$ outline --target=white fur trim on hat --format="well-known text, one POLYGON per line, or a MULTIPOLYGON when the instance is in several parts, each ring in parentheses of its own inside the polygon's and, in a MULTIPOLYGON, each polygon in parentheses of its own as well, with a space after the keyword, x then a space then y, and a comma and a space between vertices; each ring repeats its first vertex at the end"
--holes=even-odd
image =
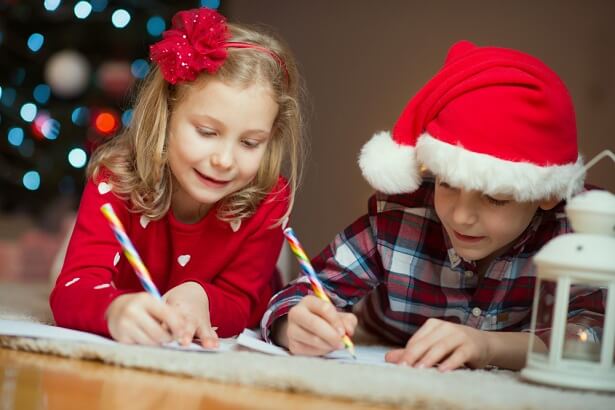
POLYGON ((371 186, 384 193, 391 194, 407 192, 411 192, 417 189, 421 182, 421 178, 417 166, 414 147, 405 145, 401 145, 392 140, 390 132, 379 132, 374 135, 363 147, 359 156, 359 165, 364 176, 371 186))
MULTIPOLYGON (((580 155, 574 164, 564 165, 542 166, 524 162, 516 162, 504 160, 485 154, 473 152, 460 145, 455 146, 439 140, 424 132, 419 138, 416 145, 416 157, 419 162, 424 165, 433 173, 451 185, 469 190, 477 190, 489 195, 505 194, 513 196, 518 202, 552 199, 550 198, 565 199, 568 186, 575 174, 584 166, 580 155)), ((574 182, 573 192, 577 192, 582 189, 584 181, 584 175, 574 182)))

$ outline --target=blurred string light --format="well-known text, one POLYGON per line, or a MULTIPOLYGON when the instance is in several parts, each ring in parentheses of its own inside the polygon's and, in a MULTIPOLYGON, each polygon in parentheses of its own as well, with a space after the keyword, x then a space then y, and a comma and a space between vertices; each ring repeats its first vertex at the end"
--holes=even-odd
POLYGON ((216 9, 219 7, 220 3, 220 1, 218 0, 201 0, 200 3, 202 7, 206 7, 214 9, 216 9))
POLYGON ((33 52, 37 52, 42 48, 45 39, 43 35, 39 33, 34 33, 29 36, 29 37, 27 41, 27 45, 29 49, 33 52))
POLYGON ((145 77, 149 71, 149 64, 146 60, 142 59, 138 59, 133 61, 131 65, 131 71, 132 75, 136 78, 141 79, 145 78, 145 77))
POLYGON ((75 168, 79 169, 84 167, 87 161, 87 154, 83 149, 79 148, 73 148, 68 154, 68 160, 69 164, 75 168))
POLYGON ((14 146, 17 147, 21 146, 24 140, 24 134, 23 130, 19 127, 13 127, 8 131, 7 138, 9 143, 14 146))
POLYGON ((33 191, 39 189, 41 180, 40 181, 40 176, 38 172, 36 171, 27 171, 23 176, 22 181, 25 188, 33 191))
POLYGON ((124 127, 128 128, 132 119, 133 114, 133 110, 131 109, 129 109, 122 113, 122 115, 121 120, 124 127))
POLYGON ((36 105, 32 103, 27 103, 23 104, 20 110, 20 114, 23 120, 27 122, 32 122, 36 116, 38 110, 37 109, 36 105))
POLYGON ((71 114, 71 120, 75 125, 80 126, 86 126, 89 124, 90 114, 89 110, 85 107, 81 106, 74 109, 71 114))
POLYGON ((34 88, 33 92, 33 96, 36 101, 40 104, 46 104, 50 98, 51 90, 49 86, 45 84, 39 84, 34 88))
POLYGON ((92 12, 92 8, 91 4, 87 1, 80 1, 75 5, 73 10, 76 17, 80 19, 84 19, 88 17, 91 13, 92 12))
POLYGON ((34 151, 34 144, 32 140, 30 139, 25 139, 21 145, 19 147, 19 151, 22 156, 26 157, 30 157, 33 155, 34 151))
POLYGON ((153 16, 148 19, 146 25, 147 31, 150 35, 155 37, 160 36, 166 27, 165 22, 163 18, 159 16, 153 16))
POLYGON ((11 79, 12 83, 16 86, 18 86, 22 85, 26 75, 26 71, 23 67, 18 67, 12 74, 11 79))
POLYGON ((58 138, 60 130, 60 123, 56 120, 50 117, 49 113, 45 112, 40 112, 37 116, 32 125, 32 130, 35 135, 40 138, 44 138, 48 140, 54 140, 58 138))
POLYGON ((129 23, 131 19, 131 16, 128 11, 127 11, 123 9, 118 9, 113 12, 111 19, 113 25, 117 28, 125 28, 129 23))
POLYGON ((15 100, 16 96, 16 90, 10 87, 7 87, 3 89, 3 90, 0 97, 0 101, 6 106, 8 107, 12 106, 15 100))
POLYGON ((108 4, 108 0, 91 0, 90 3, 94 12, 101 12, 105 10, 108 4))
POLYGON ((61 3, 61 0, 44 0, 43 4, 44 4, 45 9, 49 11, 54 11, 58 8, 61 3))

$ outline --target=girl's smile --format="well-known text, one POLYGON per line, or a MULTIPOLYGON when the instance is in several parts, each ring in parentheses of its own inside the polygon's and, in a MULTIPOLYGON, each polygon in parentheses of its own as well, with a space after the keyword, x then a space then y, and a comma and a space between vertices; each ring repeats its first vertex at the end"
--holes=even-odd
POLYGON ((226 180, 219 180, 208 176, 202 173, 195 169, 195 171, 197 175, 204 185, 211 188, 223 188, 227 186, 231 181, 232 183, 232 179, 226 180))

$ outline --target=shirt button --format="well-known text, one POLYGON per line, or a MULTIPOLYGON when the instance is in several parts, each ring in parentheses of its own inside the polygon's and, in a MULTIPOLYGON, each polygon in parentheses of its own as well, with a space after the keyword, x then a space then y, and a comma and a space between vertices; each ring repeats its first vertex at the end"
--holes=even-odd
POLYGON ((480 308, 476 307, 475 306, 472 310, 472 315, 476 317, 478 317, 480 316, 482 312, 480 308))
POLYGON ((472 271, 468 270, 469 271, 465 271, 465 276, 466 278, 470 278, 473 277, 474 273, 472 271))

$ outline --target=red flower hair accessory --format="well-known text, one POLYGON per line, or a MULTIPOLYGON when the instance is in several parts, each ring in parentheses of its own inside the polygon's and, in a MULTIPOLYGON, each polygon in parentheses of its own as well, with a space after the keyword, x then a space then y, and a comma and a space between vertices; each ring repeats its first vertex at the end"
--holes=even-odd
POLYGON ((178 12, 172 19, 172 27, 163 33, 163 39, 150 46, 150 59, 158 64, 166 81, 172 84, 182 81, 193 81, 201 71, 205 70, 210 73, 215 73, 223 64, 227 56, 227 41, 231 36, 224 17, 214 10, 207 8, 201 8, 178 12))

